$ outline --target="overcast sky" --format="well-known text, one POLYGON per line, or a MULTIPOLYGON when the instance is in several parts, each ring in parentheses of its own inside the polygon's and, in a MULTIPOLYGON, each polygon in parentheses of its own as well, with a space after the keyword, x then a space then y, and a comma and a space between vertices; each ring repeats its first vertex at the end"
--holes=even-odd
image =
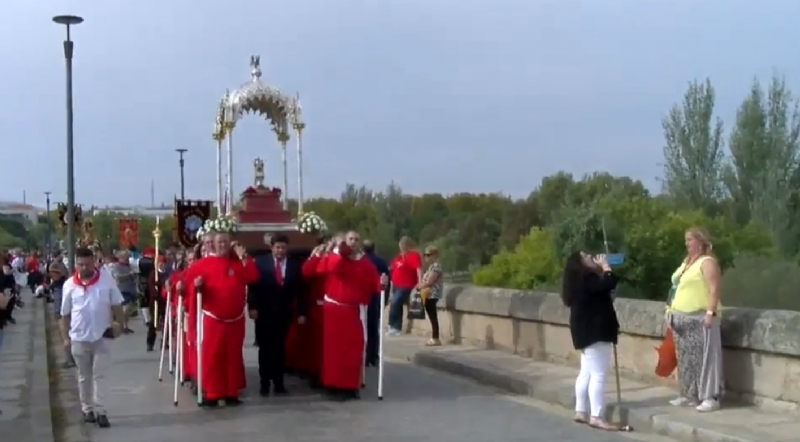
MULTIPOLYGON (((693 78, 711 77, 718 93, 718 110, 729 125, 754 76, 767 80, 774 70, 785 76, 790 86, 800 90, 799 0, 748 0, 303 0, 285 1, 137 0, 3 0, 5 19, 0 31, 0 100, 3 176, 0 200, 21 200, 24 188, 31 203, 42 204, 44 190, 54 191, 53 201, 66 200, 63 28, 50 22, 54 14, 81 14, 87 21, 75 29, 75 149, 77 202, 85 204, 149 204, 151 179, 155 182, 155 201, 168 203, 179 190, 178 148, 186 148, 187 198, 213 199, 215 190, 215 150, 211 135, 216 105, 223 93, 249 80, 249 55, 260 55, 266 82, 288 93, 300 92, 308 125, 305 135, 306 196, 336 196, 348 181, 381 189, 394 179, 409 193, 499 191, 523 197, 544 177, 561 169, 580 174, 600 169, 636 177, 657 189, 663 143, 660 120, 693 78)), ((267 182, 281 185, 279 145, 263 119, 246 117, 235 131, 235 192, 252 183, 252 160, 259 155, 267 161, 267 182)), ((289 193, 297 192, 293 173, 289 193)), ((291 153, 290 171, 296 167, 291 153)))

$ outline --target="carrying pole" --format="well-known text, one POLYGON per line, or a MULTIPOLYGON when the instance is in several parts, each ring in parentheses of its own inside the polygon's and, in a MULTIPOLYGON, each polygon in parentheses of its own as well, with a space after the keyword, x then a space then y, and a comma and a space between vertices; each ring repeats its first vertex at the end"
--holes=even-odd
POLYGON ((385 329, 384 325, 385 319, 385 313, 388 285, 388 284, 382 287, 380 298, 379 325, 379 330, 378 341, 379 345, 378 360, 378 383, 377 392, 378 400, 383 400, 384 374, 384 361, 385 357, 384 354, 385 329))

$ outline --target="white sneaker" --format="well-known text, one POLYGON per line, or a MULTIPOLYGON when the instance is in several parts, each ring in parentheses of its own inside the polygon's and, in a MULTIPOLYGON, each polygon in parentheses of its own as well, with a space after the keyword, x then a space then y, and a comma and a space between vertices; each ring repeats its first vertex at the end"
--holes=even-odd
POLYGON ((718 410, 720 407, 719 401, 712 399, 706 399, 699 405, 695 409, 699 412, 709 412, 718 410))
POLYGON ((401 331, 393 329, 391 329, 387 332, 387 336, 401 336, 401 331))
POLYGON ((683 397, 679 397, 669 401, 670 405, 678 407, 683 406, 696 406, 697 402, 693 400, 683 397))

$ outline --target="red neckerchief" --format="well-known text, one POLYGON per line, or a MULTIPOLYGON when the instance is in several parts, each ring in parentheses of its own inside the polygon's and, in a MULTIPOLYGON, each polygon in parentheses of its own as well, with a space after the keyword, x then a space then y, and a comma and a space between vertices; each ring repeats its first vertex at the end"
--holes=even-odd
POLYGON ((78 272, 75 272, 73 276, 73 281, 76 285, 80 286, 85 290, 99 281, 100 275, 100 271, 96 270, 94 274, 88 281, 84 283, 81 279, 78 272))

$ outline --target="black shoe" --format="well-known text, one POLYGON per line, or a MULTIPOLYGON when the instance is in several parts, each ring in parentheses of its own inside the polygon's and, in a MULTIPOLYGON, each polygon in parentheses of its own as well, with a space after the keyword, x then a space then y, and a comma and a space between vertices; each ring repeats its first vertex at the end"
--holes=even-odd
POLYGON ((74 361, 66 361, 62 364, 62 368, 67 369, 75 368, 76 365, 74 361))
POLYGON ((84 423, 89 423, 93 424, 97 422, 96 416, 95 416, 94 412, 87 412, 83 413, 83 419, 84 423))
POLYGON ((340 391, 328 391, 326 394, 329 399, 336 402, 343 402, 347 400, 347 397, 340 391))
POLYGON ((200 407, 207 408, 214 408, 218 406, 219 404, 217 400, 203 400, 198 404, 200 407))
POLYGON ((290 395, 288 391, 284 386, 280 385, 282 386, 276 386, 273 391, 275 395, 282 396, 290 395))
POLYGON ((150 352, 154 351, 154 346, 152 345, 147 345, 147 350, 145 351, 150 352))
POLYGON ((269 397, 270 395, 270 388, 268 387, 261 387, 259 391, 260 396, 265 397, 269 397))
POLYGON ((98 427, 102 428, 106 428, 110 427, 110 423, 106 415, 104 414, 99 414, 97 417, 97 423, 98 427))
POLYGON ((225 405, 228 406, 238 406, 243 404, 243 401, 236 397, 231 397, 233 398, 226 398, 225 401, 225 405))
POLYGON ((16 320, 14 318, 8 317, 7 316, 7 320, 10 324, 14 325, 16 324, 16 320))
POLYGON ((134 332, 133 330, 129 328, 125 328, 123 331, 123 334, 133 334, 134 332))

